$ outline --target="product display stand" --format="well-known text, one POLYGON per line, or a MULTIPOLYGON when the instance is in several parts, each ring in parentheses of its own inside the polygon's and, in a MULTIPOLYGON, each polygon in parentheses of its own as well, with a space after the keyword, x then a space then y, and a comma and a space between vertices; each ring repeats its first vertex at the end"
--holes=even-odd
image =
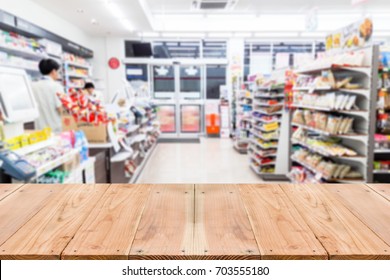
POLYGON ((156 120, 156 114, 154 113, 140 120, 140 124, 133 124, 126 134, 119 137, 120 144, 121 142, 119 151, 116 151, 114 143, 90 143, 89 146, 90 154, 97 157, 96 175, 98 183, 135 183, 142 171, 151 155, 154 151, 157 145, 157 140, 150 145, 147 144, 149 136, 159 134, 159 125, 156 120))
POLYGON ((69 92, 70 89, 83 89, 85 84, 87 80, 91 79, 91 66, 84 61, 81 62, 77 61, 82 59, 69 54, 64 54, 64 62, 63 67, 64 77, 66 92, 69 92))
POLYGON ((250 138, 252 125, 251 121, 251 113, 253 109, 253 97, 251 93, 251 88, 255 84, 252 82, 248 82, 243 84, 245 89, 239 86, 238 85, 239 89, 236 89, 235 100, 235 107, 236 117, 235 128, 234 147, 238 152, 242 154, 246 154, 248 150, 248 146, 250 142, 250 138))
POLYGON ((390 108, 390 77, 389 58, 390 50, 389 46, 385 45, 380 47, 380 60, 381 64, 379 68, 379 74, 378 93, 379 91, 377 110, 377 134, 375 134, 374 167, 374 183, 385 183, 390 182, 390 132, 389 118, 390 108))
POLYGON ((331 182, 342 183, 373 182, 373 161, 377 95, 378 46, 374 46, 316 61, 297 71, 299 75, 294 91, 292 124, 296 129, 292 136, 292 144, 296 147, 291 159, 295 165, 289 175, 293 182, 331 182))
POLYGON ((289 151, 289 113, 283 109, 285 96, 284 91, 284 73, 275 72, 271 81, 257 81, 262 85, 256 86, 253 96, 254 96, 252 118, 252 139, 249 147, 250 165, 251 169, 264 180, 285 180, 289 167, 289 161, 285 159, 289 151))

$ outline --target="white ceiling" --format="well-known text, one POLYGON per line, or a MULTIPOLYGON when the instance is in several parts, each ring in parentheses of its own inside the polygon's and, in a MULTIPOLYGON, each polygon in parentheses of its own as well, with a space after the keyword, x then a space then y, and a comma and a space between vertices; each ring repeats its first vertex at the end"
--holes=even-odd
POLYGON ((213 14, 236 15, 235 20, 213 18, 203 15, 205 12, 190 8, 194 0, 69 0, 65 1, 55 0, 31 0, 79 27, 86 32, 93 35, 102 36, 112 35, 127 36, 145 32, 157 31, 162 32, 241 32, 245 31, 258 32, 275 32, 292 31, 301 32, 305 31, 305 19, 308 12, 316 8, 319 15, 328 14, 320 19, 328 17, 327 21, 319 22, 319 31, 324 32, 328 29, 339 28, 367 13, 378 11, 382 14, 382 20, 387 22, 390 17, 390 13, 383 15, 390 10, 390 0, 366 0, 367 3, 352 7, 350 0, 238 0, 233 10, 213 12, 213 14), (124 14, 134 27, 134 33, 127 30, 113 13, 107 10, 106 1, 114 2, 124 14), (281 17, 277 19, 278 27, 271 21, 265 20, 270 13, 275 21, 277 13, 281 15, 289 13, 289 17, 281 17), (98 24, 91 24, 92 19, 96 20, 98 24), (333 21, 332 14, 336 14, 333 21), (194 18, 198 13, 198 18, 194 18), (226 26, 226 22, 231 24, 226 26), (82 10, 81 14, 78 10, 82 10))
MULTIPOLYGON (((68 0, 64 1, 58 0, 31 0, 33 1, 84 30, 84 31, 93 35, 99 35, 103 36, 108 35, 124 35, 129 33, 120 23, 118 19, 107 10, 104 0, 68 0), (96 25, 91 23, 92 19, 96 19, 98 24, 96 25), (83 13, 78 12, 80 9, 84 11, 83 13)), ((138 0, 114 0, 126 15, 128 19, 130 19, 136 30, 146 30, 150 29, 150 26, 146 16, 138 0)))
MULTIPOLYGON (((354 9, 351 5, 351 0, 272 0, 238 0, 232 13, 264 13, 287 12, 304 12, 313 8, 316 7, 323 11, 336 11, 340 12, 345 11, 350 11, 351 9, 360 10, 363 8, 376 9, 380 10, 385 8, 390 9, 390 0, 368 0, 366 4, 357 5, 354 9)), ((147 1, 152 13, 168 13, 189 12, 191 9, 191 3, 195 0, 145 0, 147 1)))

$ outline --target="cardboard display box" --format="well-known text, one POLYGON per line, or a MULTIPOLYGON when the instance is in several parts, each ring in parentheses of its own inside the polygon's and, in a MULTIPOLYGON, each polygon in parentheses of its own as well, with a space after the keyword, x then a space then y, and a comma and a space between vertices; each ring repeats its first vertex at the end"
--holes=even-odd
POLYGON ((84 122, 76 122, 73 116, 67 115, 62 115, 62 127, 63 131, 78 130, 79 130, 83 131, 88 141, 92 143, 104 143, 108 142, 108 138, 107 125, 105 124, 96 125, 84 122))

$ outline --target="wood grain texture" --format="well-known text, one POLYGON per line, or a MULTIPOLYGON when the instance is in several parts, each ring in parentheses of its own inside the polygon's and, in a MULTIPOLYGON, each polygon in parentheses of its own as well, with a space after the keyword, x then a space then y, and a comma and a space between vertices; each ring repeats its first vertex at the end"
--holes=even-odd
POLYGON ((353 185, 324 185, 323 187, 325 188, 335 195, 339 201, 343 203, 346 207, 370 228, 390 246, 390 202, 376 192, 365 185, 361 184, 355 184, 353 185))
POLYGON ((157 185, 152 187, 150 195, 145 207, 129 256, 130 260, 139 259, 153 260, 184 259, 190 259, 193 252, 194 214, 194 185, 157 185))
POLYGON ((283 189, 307 223, 329 254, 330 259, 390 259, 390 247, 351 212, 321 185, 310 185, 306 184, 298 185, 280 184, 283 189))
POLYGON ((150 186, 144 185, 111 185, 82 225, 76 234, 74 238, 65 249, 62 255, 62 259, 104 259, 127 260, 146 201, 150 191, 150 186))
POLYGON ((61 190, 32 218, 9 239, 0 248, 0 258, 5 259, 13 259, 26 260, 30 259, 51 260, 59 260, 62 252, 93 208, 97 202, 107 189, 109 185, 60 185, 61 190))
POLYGON ((240 190, 243 201, 249 216, 250 221, 263 259, 271 260, 290 259, 320 259, 325 260, 329 258, 327 253, 289 199, 277 184, 263 184, 261 185, 241 185, 240 190))
POLYGON ((378 193, 389 201, 390 201, 390 184, 368 184, 369 187, 378 193))
POLYGON ((260 252, 257 245, 250 222, 243 203, 241 199, 239 189, 237 185, 195 185, 195 223, 194 246, 194 254, 200 259, 261 259, 260 252))
POLYGON ((53 185, 25 185, 5 198, 0 203, 0 246, 7 240, 39 211, 47 202, 54 195, 61 189, 57 186, 53 185))
POLYGON ((21 184, 1 184, 0 187, 0 201, 2 200, 16 191, 24 185, 21 184))

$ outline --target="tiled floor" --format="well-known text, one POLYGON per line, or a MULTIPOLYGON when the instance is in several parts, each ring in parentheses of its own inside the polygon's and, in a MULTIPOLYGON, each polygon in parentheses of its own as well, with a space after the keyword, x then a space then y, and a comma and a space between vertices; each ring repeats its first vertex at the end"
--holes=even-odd
POLYGON ((263 181, 250 170, 249 164, 248 155, 240 155, 234 150, 230 139, 201 138, 201 144, 183 144, 177 143, 159 144, 150 159, 137 182, 138 183, 163 184, 164 183, 209 183, 213 184, 218 183, 259 183, 263 181))

